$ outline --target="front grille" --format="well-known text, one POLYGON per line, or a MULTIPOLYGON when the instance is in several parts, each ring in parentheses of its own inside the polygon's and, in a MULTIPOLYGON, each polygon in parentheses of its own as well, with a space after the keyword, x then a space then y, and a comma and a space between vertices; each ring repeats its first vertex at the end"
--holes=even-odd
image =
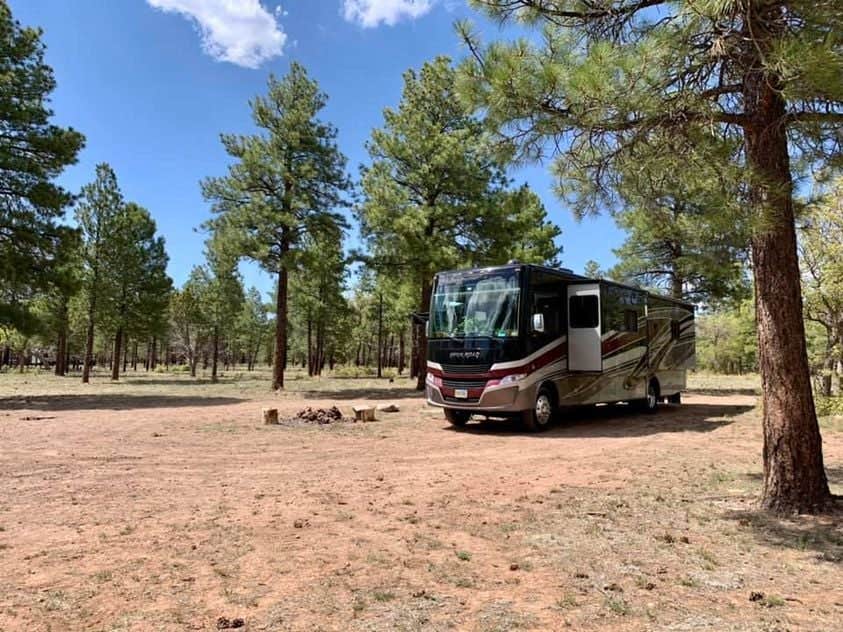
POLYGON ((448 364, 442 364, 442 369, 444 373, 455 374, 476 374, 485 373, 489 370, 491 365, 485 364, 462 364, 458 365, 448 364))
POLYGON ((479 402, 479 398, 456 398, 447 396, 443 396, 444 400, 449 403, 465 404, 477 403, 479 402))
POLYGON ((478 380, 465 380, 443 379, 443 386, 451 388, 483 388, 487 385, 485 380, 476 381, 478 380))

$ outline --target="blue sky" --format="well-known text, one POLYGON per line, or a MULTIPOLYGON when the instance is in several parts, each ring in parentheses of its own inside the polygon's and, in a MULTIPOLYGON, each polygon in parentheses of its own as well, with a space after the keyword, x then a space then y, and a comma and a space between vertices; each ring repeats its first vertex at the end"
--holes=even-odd
MULTIPOLYGON (((148 207, 167 241, 171 275, 180 286, 193 266, 202 262, 204 235, 195 231, 210 214, 197 185, 203 177, 224 174, 228 159, 219 142, 219 132, 251 132, 248 99, 264 91, 268 73, 283 75, 292 59, 304 64, 331 98, 322 116, 338 127, 340 148, 348 157, 352 176, 367 158, 364 146, 372 128, 381 125, 383 107, 398 104, 403 72, 441 53, 459 59, 464 53, 452 27, 455 19, 468 16, 480 22, 480 17, 458 0, 289 0, 285 2, 245 0, 8 0, 15 17, 24 24, 43 27, 48 60, 59 83, 52 100, 58 123, 75 127, 88 137, 78 163, 63 174, 62 183, 74 192, 93 177, 95 163, 106 161, 114 167, 126 198, 148 207)), ((546 166, 533 166, 512 171, 517 184, 526 180, 543 199, 550 217, 562 229, 563 265, 579 272, 590 258, 607 268, 614 260, 611 250, 624 238, 608 216, 577 223, 553 192, 546 166)), ((246 282, 268 292, 273 282, 253 266, 243 266, 246 282)), ((486 35, 506 35, 486 23, 486 35)))

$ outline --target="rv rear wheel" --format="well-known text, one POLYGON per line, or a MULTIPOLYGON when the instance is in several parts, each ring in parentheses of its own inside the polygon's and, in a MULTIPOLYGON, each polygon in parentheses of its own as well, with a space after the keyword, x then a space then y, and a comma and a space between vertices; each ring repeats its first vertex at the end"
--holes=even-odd
POLYGON ((460 427, 465 426, 471 417, 471 413, 465 410, 451 409, 446 408, 444 410, 446 418, 450 424, 456 427, 460 427))
POLYGON ((556 408, 555 395, 551 389, 545 386, 540 389, 537 395, 535 404, 532 410, 527 410, 522 413, 522 421, 525 428, 530 431, 543 431, 550 427, 556 414, 556 408))
POLYGON ((681 404, 681 393, 678 392, 674 394, 667 397, 667 401, 672 404, 681 404))

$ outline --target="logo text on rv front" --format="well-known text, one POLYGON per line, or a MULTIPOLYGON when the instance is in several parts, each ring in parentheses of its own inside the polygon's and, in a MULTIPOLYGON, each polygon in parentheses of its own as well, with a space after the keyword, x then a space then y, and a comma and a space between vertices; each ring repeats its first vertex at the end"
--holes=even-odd
POLYGON ((449 357, 452 360, 458 359, 465 360, 476 360, 480 359, 481 355, 481 351, 453 351, 455 352, 450 352, 449 357))

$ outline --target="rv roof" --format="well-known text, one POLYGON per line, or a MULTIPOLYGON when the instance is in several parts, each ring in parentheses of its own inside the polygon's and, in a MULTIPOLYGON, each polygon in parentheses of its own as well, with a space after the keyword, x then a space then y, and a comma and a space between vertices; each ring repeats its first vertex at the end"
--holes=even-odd
POLYGON ((513 263, 503 265, 478 268, 467 268, 442 271, 437 274, 443 274, 465 272, 471 270, 486 270, 490 271, 499 270, 508 270, 522 268, 528 268, 545 272, 569 279, 575 281, 586 281, 597 282, 616 286, 647 293, 650 296, 675 303, 694 309, 694 305, 686 301, 680 300, 658 293, 648 291, 641 288, 601 278, 592 278, 579 275, 567 268, 553 268, 548 266, 533 264, 513 263))

